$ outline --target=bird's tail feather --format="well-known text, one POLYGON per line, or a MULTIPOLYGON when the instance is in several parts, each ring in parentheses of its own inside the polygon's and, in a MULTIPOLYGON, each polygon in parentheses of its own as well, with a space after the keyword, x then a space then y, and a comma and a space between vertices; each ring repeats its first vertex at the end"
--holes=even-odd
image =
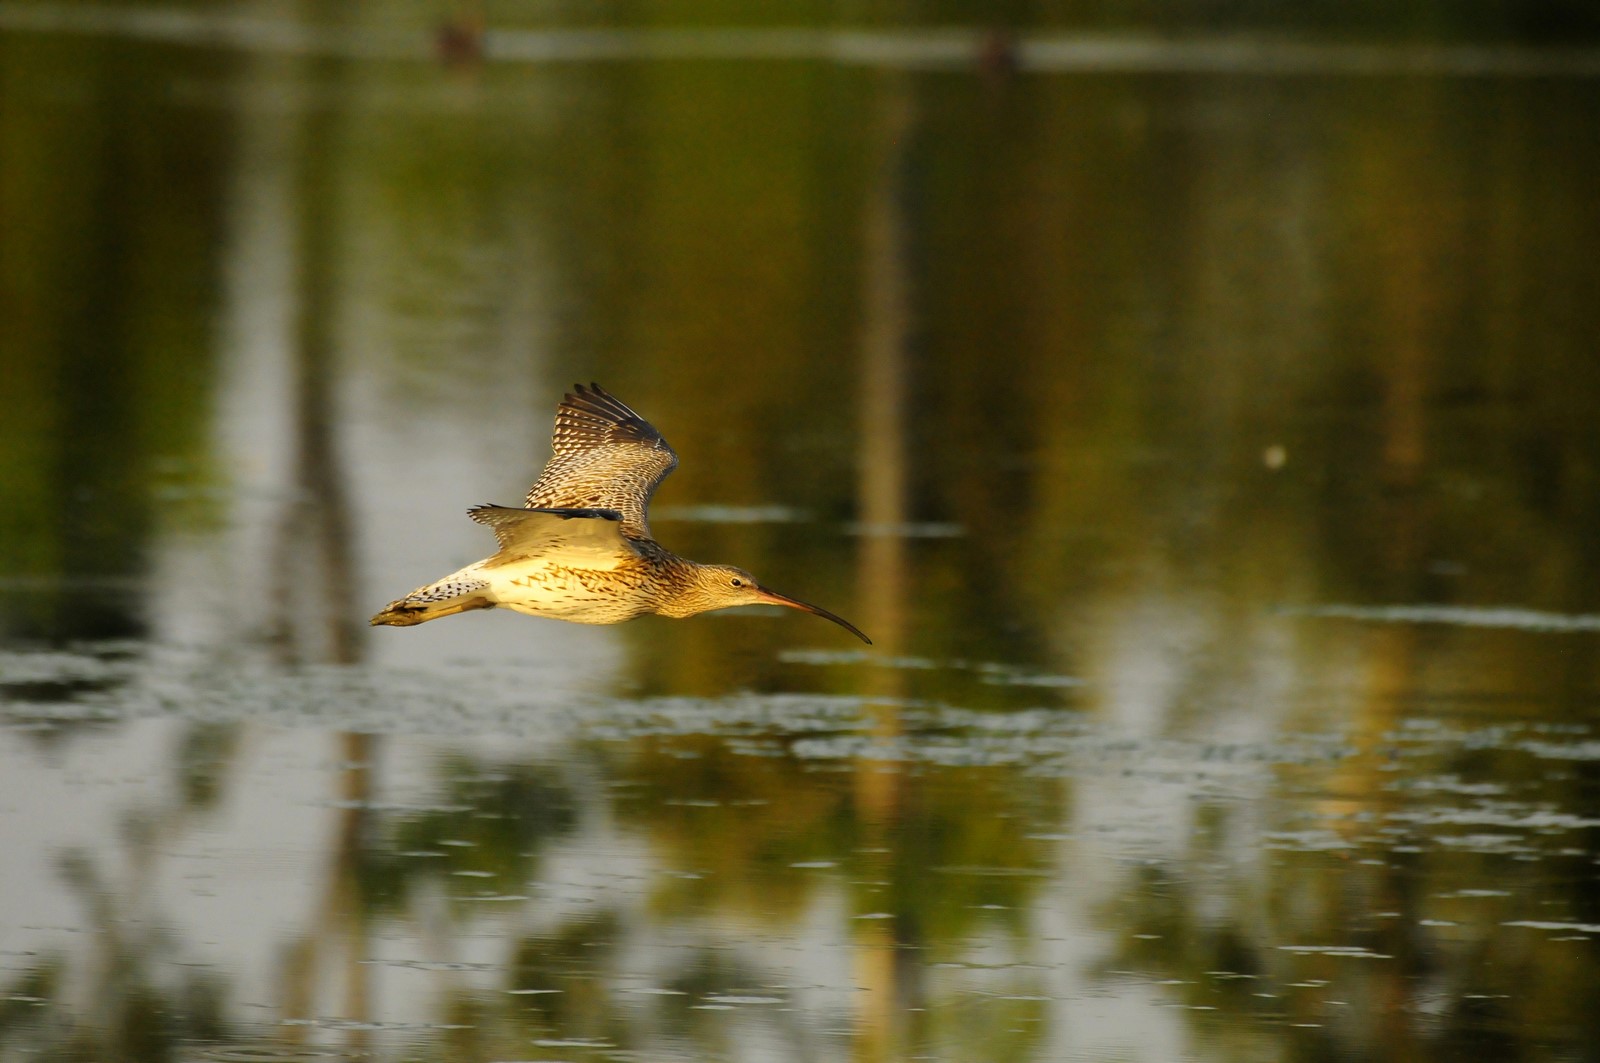
POLYGON ((453 575, 437 582, 417 589, 406 596, 390 603, 370 619, 370 625, 411 626, 442 617, 470 610, 492 607, 495 603, 485 592, 489 586, 487 581, 453 575))

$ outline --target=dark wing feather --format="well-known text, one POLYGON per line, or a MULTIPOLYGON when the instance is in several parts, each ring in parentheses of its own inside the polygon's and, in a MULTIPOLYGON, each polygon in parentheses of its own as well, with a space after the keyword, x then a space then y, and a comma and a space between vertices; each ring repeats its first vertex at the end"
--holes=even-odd
POLYGON ((594 383, 566 395, 557 412, 551 458, 526 497, 526 508, 581 508, 614 510, 620 513, 622 531, 628 535, 649 537, 646 512, 653 491, 677 463, 677 455, 652 425, 594 383))

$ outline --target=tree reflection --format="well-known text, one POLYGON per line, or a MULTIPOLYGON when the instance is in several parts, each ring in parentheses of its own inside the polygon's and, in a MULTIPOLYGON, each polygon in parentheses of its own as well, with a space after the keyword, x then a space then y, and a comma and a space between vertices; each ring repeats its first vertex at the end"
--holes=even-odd
POLYGON ((846 774, 787 755, 750 756, 731 751, 721 739, 695 738, 642 743, 630 768, 640 783, 618 810, 646 829, 665 866, 692 872, 690 877, 667 881, 654 894, 658 918, 669 924, 710 911, 758 925, 793 926, 825 893, 842 889, 848 901, 840 915, 849 926, 863 1011, 857 1017, 857 1054, 897 1058, 933 1037, 956 1034, 914 1017, 946 1006, 925 984, 929 966, 966 957, 970 943, 992 932, 1004 935, 1020 956, 1031 952, 1022 916, 1046 877, 1031 874, 1047 861, 1044 844, 1024 837, 1037 803, 1049 804, 1048 791, 1022 796, 983 769, 893 772, 897 791, 894 815, 886 819, 860 804, 858 774, 879 769, 887 762, 866 758, 846 774), (797 873, 795 865, 825 869, 797 873))
POLYGON ((486 895, 518 893, 537 877, 539 855, 551 842, 571 832, 577 822, 573 794, 563 780, 552 780, 545 767, 521 764, 495 765, 459 755, 443 758, 434 770, 440 786, 437 809, 384 817, 362 845, 361 879, 364 910, 375 913, 402 911, 417 900, 416 890, 442 887, 448 895, 470 901, 486 895))
MULTIPOLYGON (((914 311, 910 239, 914 221, 907 217, 908 179, 915 134, 915 98, 906 75, 894 74, 880 87, 872 182, 864 205, 861 367, 861 447, 858 477, 858 516, 862 530, 858 583, 863 619, 876 634, 876 652, 894 658, 906 650, 908 580, 905 531, 908 524, 909 462, 908 390, 914 311)), ((871 1063, 900 1057, 916 1039, 911 1017, 926 1011, 918 952, 924 946, 925 926, 901 890, 892 887, 886 912, 866 898, 867 916, 855 932, 855 972, 863 994, 856 1018, 854 1059, 871 1063)), ((906 841, 906 778, 894 758, 905 685, 902 669, 875 669, 865 705, 873 747, 853 768, 854 811, 863 835, 855 849, 866 882, 898 884, 893 866, 906 841)))
MULTIPOLYGON (((0 107, 0 139, 7 159, 0 201, 0 316, 9 324, 0 351, 0 386, 10 412, 0 423, 0 537, 7 543, 5 586, 0 589, 0 630, 13 639, 54 640, 138 637, 147 632, 139 592, 149 571, 151 538, 175 515, 204 519, 204 436, 215 358, 205 322, 216 296, 208 250, 217 240, 223 167, 220 115, 178 115, 150 83, 151 61, 116 57, 112 48, 83 49, 0 34, 0 63, 7 72, 7 106, 0 107), (72 84, 70 105, 48 86, 72 84)), ((214 61, 192 57, 180 64, 192 76, 206 76, 214 61)))

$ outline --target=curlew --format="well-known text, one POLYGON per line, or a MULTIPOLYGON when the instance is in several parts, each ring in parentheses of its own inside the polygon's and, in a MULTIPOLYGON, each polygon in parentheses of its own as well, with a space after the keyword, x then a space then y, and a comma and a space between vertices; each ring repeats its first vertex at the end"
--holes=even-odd
POLYGON ((557 410, 551 457, 520 508, 486 504, 470 508, 468 516, 494 531, 499 551, 393 601, 370 620, 373 625, 409 626, 470 610, 499 607, 531 615, 588 624, 612 624, 650 613, 676 618, 742 605, 771 604, 802 610, 834 622, 869 644, 871 640, 853 625, 829 611, 765 588, 743 568, 685 560, 658 544, 647 525, 647 506, 656 487, 677 466, 677 455, 653 426, 595 383, 567 394, 557 410))

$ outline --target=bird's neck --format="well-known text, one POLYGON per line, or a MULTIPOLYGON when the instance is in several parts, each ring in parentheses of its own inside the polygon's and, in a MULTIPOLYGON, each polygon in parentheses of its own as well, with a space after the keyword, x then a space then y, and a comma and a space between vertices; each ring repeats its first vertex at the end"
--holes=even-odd
POLYGON ((661 615, 672 618, 685 618, 717 607, 701 586, 700 571, 706 567, 663 551, 664 557, 656 561, 657 566, 659 594, 655 611, 661 615))

